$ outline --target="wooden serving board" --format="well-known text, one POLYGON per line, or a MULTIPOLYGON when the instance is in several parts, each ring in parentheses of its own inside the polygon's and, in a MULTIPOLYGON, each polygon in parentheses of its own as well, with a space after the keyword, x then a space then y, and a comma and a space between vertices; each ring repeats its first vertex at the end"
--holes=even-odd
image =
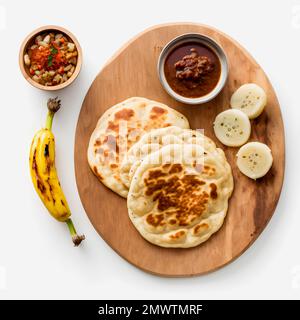
POLYGON ((121 48, 109 61, 94 80, 84 100, 77 124, 75 147, 75 163, 76 179, 80 197, 88 217, 99 234, 118 254, 134 265, 150 273, 166 276, 189 276, 203 274, 217 269, 229 263, 243 253, 255 240, 263 230, 273 214, 280 195, 284 175, 285 155, 284 128, 279 104, 274 91, 265 73, 245 49, 225 34, 210 27, 191 23, 181 23, 156 26, 140 34, 121 48), (230 200, 228 213, 223 227, 205 243, 197 247, 189 249, 167 249, 150 244, 141 237, 128 218, 126 201, 100 183, 89 168, 86 155, 89 139, 98 119, 107 108, 132 96, 140 96, 162 102, 182 112, 189 120, 192 128, 204 128, 205 134, 214 140, 224 150, 233 170, 235 185, 234 192, 230 200), (229 78, 224 90, 212 101, 204 105, 194 106, 180 104, 169 96, 160 84, 157 73, 157 59, 164 45, 176 36, 189 32, 206 34, 219 42, 226 52, 229 62, 229 78), (273 167, 264 178, 254 181, 242 175, 236 167, 235 158, 238 149, 225 147, 218 142, 213 132, 213 120, 218 113, 228 108, 231 95, 241 84, 254 82, 263 87, 268 95, 268 104, 263 114, 252 122, 252 133, 250 141, 260 141, 268 144, 272 151, 274 159, 273 167))

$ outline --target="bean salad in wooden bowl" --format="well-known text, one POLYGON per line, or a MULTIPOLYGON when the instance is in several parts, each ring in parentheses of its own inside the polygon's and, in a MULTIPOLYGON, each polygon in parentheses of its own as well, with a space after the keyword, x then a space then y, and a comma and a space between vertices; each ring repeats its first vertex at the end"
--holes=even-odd
POLYGON ((81 64, 81 49, 78 42, 72 34, 66 30, 60 27, 53 27, 49 26, 49 28, 45 27, 39 29, 30 34, 24 41, 20 51, 20 67, 25 78, 34 86, 46 90, 58 90, 70 84, 70 83, 74 81, 80 70, 81 64))

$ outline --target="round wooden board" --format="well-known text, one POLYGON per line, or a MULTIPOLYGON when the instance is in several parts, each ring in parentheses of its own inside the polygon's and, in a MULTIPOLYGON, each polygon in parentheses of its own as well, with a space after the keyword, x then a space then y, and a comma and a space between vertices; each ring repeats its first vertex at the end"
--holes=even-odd
POLYGON ((166 276, 190 276, 203 274, 217 269, 227 264, 239 256, 249 247, 262 231, 272 216, 279 198, 283 181, 285 160, 284 128, 279 104, 274 91, 263 70, 247 52, 235 41, 226 35, 210 27, 191 23, 181 23, 156 26, 140 34, 120 49, 109 61, 95 79, 84 100, 77 124, 75 146, 75 163, 76 179, 80 197, 86 212, 94 227, 105 241, 121 256, 134 265, 150 273, 166 276), (126 201, 100 183, 89 168, 86 155, 89 139, 98 119, 107 108, 131 96, 140 96, 162 102, 182 112, 189 120, 192 128, 204 128, 205 134, 211 138, 224 150, 233 170, 235 185, 234 192, 230 200, 228 213, 223 227, 205 243, 197 247, 189 249, 167 249, 150 244, 141 237, 128 218, 126 201), (178 35, 189 32, 200 33, 210 36, 219 42, 227 53, 229 64, 229 76, 227 84, 219 96, 205 105, 195 106, 182 105, 170 97, 164 90, 159 81, 156 67, 159 54, 165 44, 178 35), (274 161, 273 167, 264 178, 254 181, 243 176, 236 167, 235 158, 238 148, 228 148, 220 144, 214 136, 212 124, 215 117, 218 113, 228 108, 231 94, 241 85, 250 82, 255 82, 264 88, 268 97, 268 105, 260 117, 252 121, 252 133, 250 141, 256 140, 268 144, 272 150, 274 161))

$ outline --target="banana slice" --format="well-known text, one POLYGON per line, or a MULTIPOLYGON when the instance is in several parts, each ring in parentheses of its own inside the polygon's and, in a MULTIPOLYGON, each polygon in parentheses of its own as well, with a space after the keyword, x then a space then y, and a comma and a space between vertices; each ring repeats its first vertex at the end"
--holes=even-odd
POLYGON ((272 154, 270 148, 266 145, 262 143, 258 142, 249 142, 240 148, 237 154, 237 165, 240 171, 248 177, 253 179, 257 179, 263 177, 270 169, 272 165, 273 161, 272 154))
POLYGON ((230 103, 233 109, 238 109, 244 112, 249 118, 249 119, 253 119, 259 116, 262 112, 267 103, 267 97, 265 92, 262 88, 257 85, 253 83, 249 83, 243 85, 233 93, 230 103))
POLYGON ((249 119, 246 114, 239 110, 235 109, 230 109, 225 111, 218 114, 214 122, 214 131, 216 136, 224 145, 229 146, 240 146, 247 142, 250 136, 251 130, 251 125, 249 119))

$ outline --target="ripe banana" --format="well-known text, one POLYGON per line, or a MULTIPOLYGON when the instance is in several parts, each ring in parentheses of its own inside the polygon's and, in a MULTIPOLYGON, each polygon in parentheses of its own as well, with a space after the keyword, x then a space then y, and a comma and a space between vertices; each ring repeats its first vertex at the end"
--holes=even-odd
POLYGON ((46 123, 46 127, 38 131, 35 135, 32 142, 30 150, 30 172, 33 184, 37 193, 51 215, 57 220, 61 222, 66 222, 70 231, 74 245, 77 246, 85 239, 84 235, 77 235, 75 228, 71 219, 70 220, 71 212, 59 181, 55 165, 55 141, 54 136, 51 130, 54 114, 60 109, 60 100, 54 99, 49 99, 47 104, 48 108, 48 113, 46 123))

